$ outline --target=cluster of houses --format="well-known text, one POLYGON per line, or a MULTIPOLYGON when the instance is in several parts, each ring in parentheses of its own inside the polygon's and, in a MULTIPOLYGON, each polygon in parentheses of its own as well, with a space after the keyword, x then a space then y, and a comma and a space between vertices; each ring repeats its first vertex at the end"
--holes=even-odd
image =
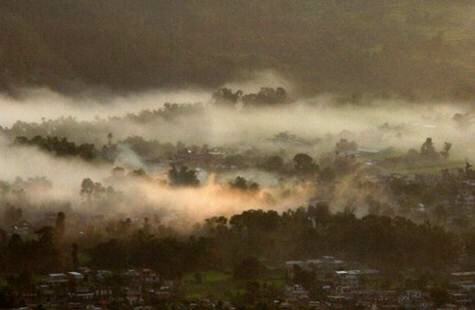
MULTIPOLYGON (((387 213, 407 217, 417 222, 422 222, 435 219, 439 225, 444 225, 451 229, 457 230, 461 228, 460 219, 473 219, 475 215, 475 173, 470 166, 464 169, 459 168, 443 169, 439 172, 415 173, 392 173, 380 165, 376 167, 373 165, 365 170, 359 177, 357 185, 376 193, 382 189, 392 189, 386 193, 392 198, 389 203, 391 210, 387 213), (407 201, 415 202, 417 203, 408 205, 407 201), (429 192, 432 200, 426 198, 429 192)), ((470 226, 466 224, 463 228, 470 226)))
POLYGON ((445 302, 441 305, 436 307, 434 299, 429 290, 407 289, 399 290, 378 288, 379 284, 383 282, 383 275, 379 270, 366 268, 352 268, 358 264, 350 264, 331 256, 325 256, 318 259, 293 261, 286 261, 286 267, 288 282, 285 288, 283 301, 279 303, 279 309, 298 309, 302 308, 313 309, 348 309, 352 308, 373 309, 470 309, 475 306, 475 271, 465 272, 455 272, 450 275, 450 283, 445 302), (317 285, 318 298, 315 298, 315 292, 309 292, 299 281, 297 274, 302 271, 314 274, 314 280, 317 285))
POLYGON ((195 166, 203 166, 207 167, 213 164, 215 165, 222 162, 225 155, 226 155, 226 151, 221 148, 212 148, 210 149, 206 147, 201 148, 197 147, 192 147, 188 148, 184 147, 177 151, 171 159, 171 163, 178 164, 183 164, 195 166))
POLYGON ((48 275, 30 290, 23 292, 22 299, 29 309, 35 309, 41 307, 48 309, 98 309, 127 308, 146 309, 147 305, 159 303, 174 298, 176 291, 174 282, 164 280, 152 269, 128 270, 121 272, 114 272, 107 270, 91 270, 87 268, 80 268, 79 272, 53 273, 48 275))
MULTIPOLYGON (((443 305, 437 307, 430 289, 383 289, 384 275, 378 270, 364 267, 356 263, 349 263, 331 256, 324 256, 317 259, 286 261, 285 266, 287 284, 272 303, 271 309, 420 309, 471 309, 475 304, 475 271, 454 272, 448 275, 449 285, 443 305), (314 287, 310 288, 302 282, 302 273, 311 274, 314 287)), ((93 270, 82 266, 78 271, 47 274, 31 289, 23 291, 21 296, 28 309, 153 309, 158 305, 174 305, 176 309, 236 309, 229 300, 223 301, 203 299, 190 301, 183 300, 179 282, 166 281, 156 272, 150 269, 133 269, 116 272, 105 270, 93 270)))
POLYGON ((318 259, 291 261, 286 261, 286 270, 289 283, 285 289, 284 295, 287 304, 283 304, 282 308, 292 308, 296 305, 300 306, 304 305, 311 308, 342 307, 344 308, 354 304, 354 301, 363 302, 368 299, 378 298, 383 299, 385 298, 380 294, 373 296, 375 292, 365 291, 366 283, 375 282, 380 277, 380 273, 377 269, 359 268, 360 269, 350 268, 353 264, 349 264, 344 261, 331 256, 324 256, 318 259), (313 274, 322 298, 318 301, 310 299, 310 293, 299 283, 298 272, 304 272, 313 274))

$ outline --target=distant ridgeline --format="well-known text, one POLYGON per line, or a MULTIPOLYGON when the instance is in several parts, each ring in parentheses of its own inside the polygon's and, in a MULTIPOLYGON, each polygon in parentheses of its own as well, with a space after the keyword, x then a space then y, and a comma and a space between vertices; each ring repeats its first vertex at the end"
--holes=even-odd
POLYGON ((369 1, 283 1, 268 0, 240 2, 205 1, 85 1, 63 0, 35 1, 0 1, 0 89, 13 93, 20 87, 45 87, 65 93, 79 93, 85 89, 106 89, 120 93, 142 91, 159 88, 183 88, 197 86, 211 89, 237 79, 251 79, 256 71, 270 69, 287 75, 299 90, 308 95, 332 93, 357 100, 361 95, 370 94, 380 97, 401 97, 406 99, 449 98, 472 100, 475 94, 473 69, 475 40, 473 31, 468 31, 472 22, 473 1, 453 1, 439 0, 419 2, 411 0, 369 1))

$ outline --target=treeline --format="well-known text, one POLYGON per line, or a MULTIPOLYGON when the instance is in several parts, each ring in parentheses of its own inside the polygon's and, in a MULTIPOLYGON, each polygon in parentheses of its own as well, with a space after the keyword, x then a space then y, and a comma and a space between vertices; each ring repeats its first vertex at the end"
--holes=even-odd
POLYGON ((195 119, 202 117, 204 122, 205 111, 202 103, 165 103, 163 107, 152 110, 143 110, 137 113, 129 113, 123 116, 117 116, 105 118, 99 118, 89 121, 80 121, 73 117, 60 117, 56 119, 42 119, 41 122, 32 122, 16 121, 11 127, 0 127, 0 132, 13 139, 18 136, 24 136, 30 138, 37 136, 52 136, 65 137, 77 143, 85 143, 104 144, 109 142, 109 134, 117 132, 118 127, 124 129, 124 124, 133 125, 150 125, 150 130, 160 126, 163 123, 171 127, 186 123, 181 118, 186 120, 185 116, 191 116, 195 119))
MULTIPOLYGON (((0 127, 0 132, 12 138, 19 136, 24 136, 30 138, 37 136, 51 136, 66 137, 77 143, 85 143, 104 144, 108 142, 107 135, 111 133, 122 132, 125 124, 132 126, 136 125, 142 127, 147 126, 150 131, 158 131, 162 130, 173 134, 173 130, 182 130, 183 126, 189 126, 190 122, 203 124, 206 129, 209 118, 204 104, 199 102, 193 103, 186 102, 182 103, 174 103, 166 102, 159 108, 142 110, 136 113, 128 113, 122 116, 116 116, 104 118, 99 118, 89 121, 80 121, 73 117, 61 117, 54 119, 43 119, 39 122, 33 122, 17 121, 9 127, 0 127)), ((240 91, 236 91, 241 95, 235 98, 229 95, 228 92, 233 93, 231 89, 223 88, 214 92, 212 106, 219 107, 225 106, 230 107, 236 106, 238 102, 242 102, 245 107, 261 107, 276 106, 291 102, 286 90, 280 87, 276 88, 264 87, 259 92, 244 94, 240 91)), ((135 135, 135 131, 129 131, 131 136, 135 135)), ((115 139, 126 139, 126 135, 115 139)))
POLYGON ((210 218, 194 228, 193 232, 185 235, 177 233, 172 227, 166 227, 158 221, 126 219, 107 224, 106 234, 95 239, 91 236, 84 240, 64 239, 69 229, 67 217, 62 213, 58 213, 54 226, 46 226, 36 231, 37 238, 24 240, 16 233, 7 238, 3 230, 0 239, 0 267, 3 272, 18 272, 41 273, 76 269, 82 265, 113 270, 144 267, 153 268, 168 278, 180 278, 184 273, 211 270, 233 270, 237 277, 253 277, 252 273, 246 273, 243 262, 251 261, 262 271, 269 267, 280 266, 285 260, 310 259, 325 255, 337 256, 349 262, 356 262, 391 273, 399 273, 409 269, 425 271, 438 271, 450 269, 455 265, 469 267, 475 256, 475 233, 454 234, 431 224, 417 224, 407 219, 370 215, 359 219, 350 211, 331 213, 325 204, 321 203, 316 205, 280 213, 275 211, 249 210, 228 218, 224 217, 210 218))
POLYGON ((280 214, 274 211, 251 210, 235 215, 228 219, 224 217, 210 218, 189 237, 173 238, 154 234, 154 227, 148 226, 97 244, 88 250, 92 263, 95 267, 116 269, 130 267, 153 267, 170 276, 178 277, 185 272, 213 269, 229 270, 241 265, 244 260, 255 257, 265 265, 276 265, 286 260, 315 258, 324 255, 333 255, 379 268, 385 271, 398 272, 410 268, 420 268, 426 270, 435 270, 448 268, 459 261, 464 248, 473 249, 473 240, 466 236, 461 237, 448 232, 439 227, 428 224, 417 224, 406 219, 371 215, 358 219, 350 212, 330 213, 327 206, 322 204, 315 207, 303 208, 280 214))
POLYGON ((61 138, 48 136, 46 137, 39 136, 35 136, 30 139, 24 136, 20 136, 15 139, 15 144, 20 145, 35 146, 42 150, 53 154, 60 157, 78 156, 85 160, 92 160, 98 158, 101 154, 96 148, 94 144, 78 144, 69 141, 64 137, 61 138))
MULTIPOLYGON (((26 146, 35 146, 42 150, 59 157, 72 157, 76 156, 88 161, 95 160, 101 160, 113 162, 119 155, 121 151, 131 151, 137 155, 145 162, 152 162, 169 161, 177 164, 169 175, 172 183, 181 175, 185 175, 187 171, 179 171, 187 166, 197 166, 219 170, 230 170, 254 168, 277 174, 312 178, 318 176, 321 181, 333 181, 336 176, 346 174, 354 170, 356 162, 354 157, 344 156, 332 156, 332 159, 326 158, 314 158, 309 154, 299 152, 292 156, 286 153, 282 156, 253 149, 242 151, 227 147, 211 148, 205 144, 200 146, 194 145, 186 145, 180 142, 175 144, 169 143, 161 143, 156 140, 147 140, 139 136, 134 136, 112 143, 112 133, 107 134, 108 142, 100 148, 91 143, 85 143, 79 144, 71 141, 64 137, 35 135, 32 139, 25 136, 17 136, 14 141, 15 145, 26 146)), ((335 145, 335 153, 337 154, 348 151, 356 151, 357 145, 353 142, 342 139, 335 145)), ((285 140, 278 143, 292 143, 285 140)), ((197 184, 194 180, 191 184, 197 184)))
MULTIPOLYGON (((199 103, 165 103, 162 108, 151 110, 144 110, 136 114, 132 113, 128 113, 124 118, 124 120, 129 121, 133 121, 138 123, 142 123, 155 122, 161 120, 170 121, 175 119, 178 117, 183 117, 191 115, 195 116, 199 115, 205 111, 203 104, 199 103)), ((121 118, 119 117, 113 117, 116 120, 121 118)))
POLYGON ((292 102, 285 89, 281 87, 274 88, 268 87, 263 87, 256 93, 250 93, 246 94, 240 90, 234 91, 228 88, 221 88, 213 93, 213 99, 215 103, 222 106, 226 106, 235 108, 238 103, 242 103, 243 107, 275 106, 292 102))

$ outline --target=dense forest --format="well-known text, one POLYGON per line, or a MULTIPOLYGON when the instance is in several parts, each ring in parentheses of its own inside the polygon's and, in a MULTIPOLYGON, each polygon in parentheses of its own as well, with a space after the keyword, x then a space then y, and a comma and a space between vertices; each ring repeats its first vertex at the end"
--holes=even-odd
POLYGON ((73 265, 83 263, 77 258, 77 247, 87 254, 89 267, 117 270, 129 268, 152 267, 167 277, 176 278, 186 273, 204 270, 231 270, 250 257, 259 258, 262 268, 276 266, 283 261, 298 258, 310 258, 326 255, 334 255, 367 264, 395 274, 414 268, 423 272, 430 271, 435 272, 458 264, 460 255, 464 252, 467 263, 473 260, 475 254, 474 233, 459 235, 448 232, 439 227, 427 223, 419 225, 400 217, 393 218, 371 215, 358 219, 349 211, 332 214, 327 205, 320 203, 315 206, 286 211, 280 214, 274 211, 249 210, 231 217, 212 217, 197 226, 191 235, 181 235, 146 218, 134 222, 129 218, 110 223, 104 236, 96 241, 86 240, 69 240, 64 237, 70 229, 67 216, 59 212, 54 226, 42 228, 36 232, 38 238, 31 240, 22 240, 20 236, 14 234, 8 239, 3 239, 2 271, 19 272, 26 270, 34 272, 59 271, 78 267, 73 265), (76 250, 71 251, 71 241, 76 250))

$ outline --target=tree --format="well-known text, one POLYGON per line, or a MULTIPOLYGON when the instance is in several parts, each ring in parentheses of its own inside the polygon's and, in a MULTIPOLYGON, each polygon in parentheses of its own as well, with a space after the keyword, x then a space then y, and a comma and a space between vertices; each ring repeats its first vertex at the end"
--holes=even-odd
POLYGON ((41 228, 35 232, 38 236, 38 239, 39 243, 48 247, 53 247, 54 245, 54 230, 53 228, 49 226, 46 226, 41 228))
POLYGON ((242 96, 243 92, 240 90, 238 90, 234 92, 230 89, 225 87, 217 90, 213 93, 213 99, 216 105, 217 104, 222 105, 226 105, 234 107, 238 101, 242 96))
MULTIPOLYGON (((260 283, 257 281, 246 281, 245 289, 246 293, 244 297, 246 298, 244 299, 246 304, 254 304, 259 296, 260 290, 260 283)), ((254 308, 254 309, 258 310, 262 310, 267 309, 267 307, 258 303, 254 308)))
POLYGON ((203 280, 202 273, 198 272, 197 272, 193 274, 194 278, 196 284, 202 284, 203 280))
POLYGON ((438 153, 436 151, 432 141, 432 138, 428 137, 424 143, 422 144, 420 152, 421 156, 426 157, 424 158, 429 158, 433 159, 438 157, 438 153))
POLYGON ((314 218, 316 222, 324 223, 324 222, 328 221, 331 216, 330 208, 328 204, 325 202, 319 202, 314 206, 309 206, 308 209, 308 214, 314 218))
POLYGON ((245 106, 249 106, 272 105, 278 105, 287 103, 291 102, 285 89, 281 87, 274 88, 268 87, 262 87, 258 93, 252 93, 242 96, 242 100, 245 106))
POLYGON ((4 309, 8 309, 17 308, 21 305, 20 298, 16 292, 10 287, 9 286, 5 286, 1 288, 0 289, 0 308, 4 309))
POLYGON ((12 234, 8 243, 7 248, 7 258, 9 265, 13 271, 16 268, 21 267, 24 261, 25 245, 25 244, 20 235, 16 234, 12 234))
POLYGON ((300 153, 295 155, 293 159, 294 167, 295 171, 300 174, 311 174, 317 172, 319 166, 315 164, 313 158, 310 156, 304 153, 300 153))
POLYGON ((335 152, 338 154, 342 153, 353 152, 357 150, 358 148, 358 146, 356 142, 347 140, 347 139, 342 138, 336 143, 335 152))
POLYGON ((7 207, 4 212, 3 216, 3 220, 5 224, 10 225, 15 224, 21 220, 23 216, 23 211, 21 208, 17 208, 13 206, 9 205, 7 205, 7 207))
POLYGON ((433 212, 435 218, 438 223, 442 223, 446 220, 448 215, 448 211, 446 209, 443 204, 437 204, 434 208, 433 212))
POLYGON ((235 189, 243 191, 255 192, 259 190, 259 186, 258 183, 246 180, 244 177, 238 176, 232 181, 228 183, 232 189, 235 189))
POLYGON ((102 268, 122 269, 127 267, 127 250, 124 244, 115 239, 110 240, 105 242, 102 242, 94 246, 90 251, 92 261, 92 265, 102 268))
POLYGON ((275 230, 279 227, 280 219, 279 215, 276 211, 272 210, 267 211, 259 210, 246 210, 240 214, 234 215, 231 218, 229 222, 234 229, 241 230, 246 230, 249 234, 254 233, 259 236, 262 232, 271 232, 275 230))
POLYGON ((144 217, 143 229, 144 233, 150 235, 151 227, 150 222, 148 217, 144 217))
POLYGON ((72 265, 74 270, 78 270, 79 268, 78 250, 78 245, 75 243, 72 244, 71 253, 72 265))
POLYGON ((54 228, 49 226, 45 226, 35 232, 38 236, 38 239, 34 246, 35 250, 36 257, 34 257, 36 266, 37 269, 44 272, 49 271, 60 270, 62 267, 60 253, 55 242, 55 232, 54 228))
POLYGON ((83 144, 77 145, 74 143, 69 141, 65 138, 51 137, 52 136, 43 137, 38 135, 30 139, 23 136, 18 137, 15 139, 15 143, 21 145, 26 145, 35 146, 47 152, 53 153, 57 156, 79 156, 86 160, 92 160, 96 158, 98 153, 94 145, 95 144, 83 144))
POLYGON ((178 170, 175 165, 172 165, 172 166, 168 173, 168 177, 171 184, 175 186, 198 186, 200 183, 196 173, 196 170, 192 169, 189 169, 189 168, 185 166, 181 166, 178 170))
POLYGON ((65 212, 58 212, 56 219, 55 228, 55 232, 56 238, 60 241, 62 240, 64 235, 65 229, 65 221, 66 217, 64 213, 65 212))
POLYGON ((262 271, 262 267, 259 261, 256 257, 251 256, 244 259, 237 264, 234 268, 234 273, 233 271, 234 278, 239 279, 246 279, 246 280, 258 278, 262 271))
POLYGON ((433 302, 434 300, 435 305, 440 307, 449 301, 449 295, 446 289, 439 287, 435 287, 430 290, 430 295, 433 302))
POLYGON ((221 235, 225 233, 227 229, 227 223, 228 221, 226 217, 222 216, 214 216, 216 217, 209 218, 205 220, 205 229, 209 234, 214 235, 221 235))
POLYGON ((89 178, 87 178, 82 180, 80 194, 83 195, 88 196, 92 195, 92 194, 94 190, 94 182, 89 178))
POLYGON ((265 161, 264 160, 263 167, 264 169, 272 172, 276 172, 281 171, 284 165, 284 161, 281 156, 276 155, 268 157, 265 161))
POLYGON ((313 288, 315 284, 315 273, 313 272, 306 271, 301 268, 297 265, 295 265, 294 268, 294 274, 295 274, 294 278, 294 282, 301 285, 306 289, 309 290, 313 289, 313 288))
POLYGON ((112 187, 108 187, 106 188, 99 182, 94 182, 89 178, 83 179, 80 192, 81 196, 85 196, 89 201, 93 196, 97 198, 106 193, 110 193, 114 191, 112 187))
POLYGON ((108 133, 107 138, 108 142, 108 146, 111 146, 112 145, 112 141, 113 135, 112 133, 108 133))
POLYGON ((445 141, 444 146, 443 150, 440 152, 441 156, 445 159, 448 159, 449 155, 449 152, 452 146, 452 144, 448 142, 446 142, 445 141))

